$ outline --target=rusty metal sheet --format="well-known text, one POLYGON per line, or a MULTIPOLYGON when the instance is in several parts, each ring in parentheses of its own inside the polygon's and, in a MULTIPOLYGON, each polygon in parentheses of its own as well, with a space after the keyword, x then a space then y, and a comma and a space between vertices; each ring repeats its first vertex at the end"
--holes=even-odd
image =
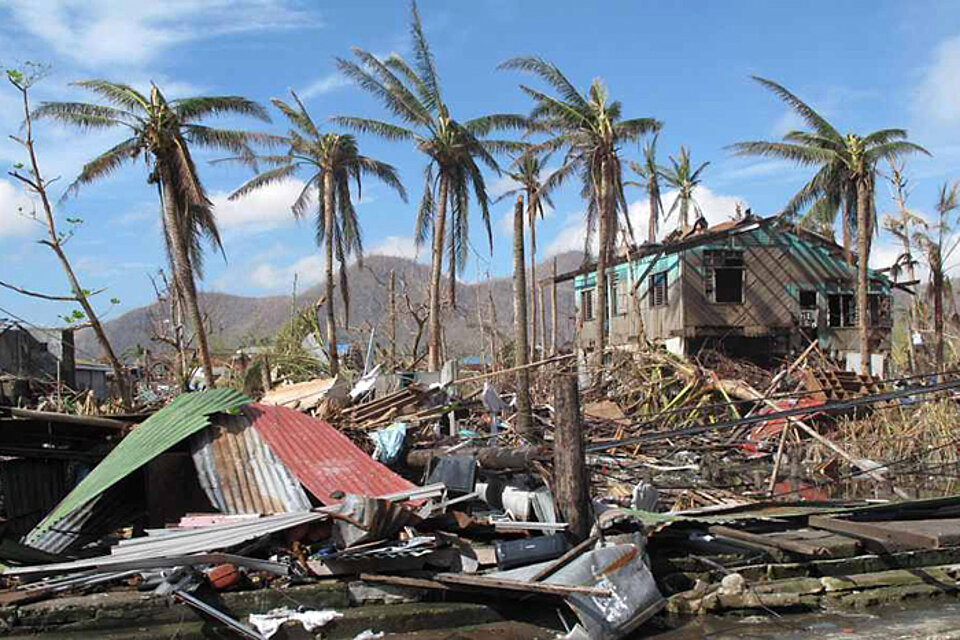
POLYGON ((367 496, 376 496, 410 490, 415 486, 372 458, 354 444, 344 435, 327 423, 287 408, 254 404, 242 407, 243 414, 249 417, 262 438, 297 479, 323 504, 337 504, 341 500, 330 497, 334 491, 367 496))
POLYGON ((287 467, 276 458, 272 451, 263 441, 247 415, 233 415, 221 414, 213 418, 211 426, 191 437, 191 451, 200 484, 215 508, 226 514, 269 514, 309 510, 311 506, 308 496, 287 467))

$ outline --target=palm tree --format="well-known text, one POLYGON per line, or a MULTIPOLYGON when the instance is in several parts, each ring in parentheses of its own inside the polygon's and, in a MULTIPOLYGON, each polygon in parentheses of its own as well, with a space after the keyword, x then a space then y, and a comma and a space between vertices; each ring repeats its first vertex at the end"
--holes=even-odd
POLYGON ((587 230, 586 249, 588 253, 593 237, 598 237, 598 256, 596 273, 598 306, 599 310, 596 359, 598 366, 602 365, 606 342, 608 305, 606 268, 620 228, 621 214, 629 229, 628 211, 623 189, 622 166, 619 150, 622 144, 638 140, 645 134, 659 130, 661 123, 652 118, 622 119, 620 101, 610 101, 605 85, 595 79, 585 95, 581 94, 556 66, 537 57, 517 57, 500 64, 501 69, 515 69, 532 73, 544 81, 556 92, 555 97, 521 84, 521 90, 532 98, 535 104, 530 116, 530 130, 549 136, 547 140, 531 146, 527 153, 532 155, 566 150, 561 166, 546 179, 544 188, 550 190, 559 186, 572 175, 577 174, 582 184, 581 195, 587 202, 585 217, 587 230))
POLYGON ((393 54, 384 59, 358 48, 353 49, 357 63, 337 58, 338 68, 351 80, 378 99, 402 124, 395 124, 373 119, 341 116, 334 118, 334 122, 362 133, 371 133, 388 140, 413 142, 418 150, 427 156, 424 191, 418 211, 415 236, 419 246, 432 234, 428 366, 433 370, 439 369, 441 362, 440 292, 445 240, 449 239, 448 267, 451 304, 455 304, 456 273, 466 262, 468 250, 470 192, 479 205, 491 252, 492 235, 486 186, 480 165, 499 172, 493 153, 518 149, 517 143, 484 139, 493 129, 507 127, 522 128, 525 123, 523 117, 510 115, 486 116, 462 122, 455 120, 443 98, 434 59, 424 35, 416 5, 411 3, 411 32, 414 61, 412 66, 401 55, 393 54), (451 211, 448 230, 448 205, 451 211))
POLYGON ((230 195, 231 201, 273 183, 285 180, 302 170, 308 171, 310 176, 291 208, 297 220, 303 217, 313 202, 313 195, 317 193, 316 243, 325 249, 326 302, 327 316, 326 328, 330 375, 339 373, 336 321, 334 310, 334 257, 339 264, 340 290, 345 312, 345 323, 349 324, 349 293, 347 277, 347 259, 355 253, 362 262, 362 242, 361 231, 350 193, 350 180, 356 182, 358 198, 361 191, 361 176, 373 176, 394 189, 406 203, 407 195, 393 166, 359 154, 356 139, 350 134, 322 133, 295 92, 291 91, 292 105, 275 98, 271 101, 286 117, 291 127, 286 137, 289 147, 286 155, 257 157, 256 161, 275 166, 255 176, 230 195))
POLYGON ((536 239, 536 221, 544 216, 543 201, 552 208, 553 204, 548 193, 544 188, 542 175, 550 155, 539 156, 524 154, 516 158, 512 170, 505 173, 518 185, 500 195, 494 202, 496 203, 523 193, 526 200, 526 215, 530 233, 530 299, 532 330, 531 344, 535 350, 538 342, 538 313, 545 312, 539 309, 537 292, 536 263, 537 244, 536 239))
POLYGON ((659 226, 659 222, 663 215, 663 207, 659 181, 662 176, 662 170, 656 161, 656 145, 659 134, 655 134, 643 147, 643 164, 631 160, 629 166, 643 182, 628 181, 624 184, 646 189, 649 203, 648 232, 648 242, 656 243, 659 226))
POLYGON ((949 298, 953 299, 950 283, 946 276, 948 265, 960 242, 960 234, 955 233, 956 221, 950 219, 951 214, 960 207, 960 197, 957 183, 950 185, 945 184, 941 186, 938 201, 935 207, 937 214, 937 221, 929 232, 915 232, 914 241, 924 253, 929 270, 929 281, 928 294, 932 298, 935 339, 935 359, 937 372, 943 372, 944 346, 944 312, 943 305, 945 292, 951 292, 949 298))
POLYGON ((705 162, 693 170, 688 148, 681 147, 678 158, 670 156, 671 166, 662 170, 662 176, 667 184, 677 190, 677 194, 671 207, 667 214, 669 216, 679 209, 679 228, 684 232, 690 227, 689 214, 691 206, 698 219, 702 217, 702 212, 694 196, 694 192, 701 182, 701 175, 704 169, 708 166, 710 162, 705 162))
POLYGON ((801 117, 811 130, 790 132, 780 142, 762 141, 741 142, 731 146, 738 155, 756 155, 786 159, 803 166, 818 167, 817 173, 788 203, 785 213, 798 210, 805 204, 816 202, 856 205, 858 257, 857 302, 861 366, 861 373, 869 373, 868 264, 873 232, 876 163, 883 158, 896 158, 915 152, 931 155, 922 147, 906 140, 907 132, 903 129, 882 129, 864 136, 852 133, 842 135, 815 110, 778 83, 754 76, 756 81, 772 91, 801 117))
POLYGON ((76 193, 80 187, 106 177, 127 163, 143 158, 148 169, 148 183, 157 185, 161 206, 165 241, 178 289, 185 302, 197 337, 201 360, 207 384, 213 386, 214 377, 205 328, 198 304, 195 279, 202 277, 203 239, 207 240, 224 253, 212 205, 200 180, 191 152, 192 146, 250 155, 250 144, 274 142, 273 136, 243 131, 213 128, 199 124, 205 117, 234 114, 250 116, 269 123, 269 116, 261 105, 239 96, 209 96, 167 100, 153 83, 147 96, 128 85, 104 80, 86 80, 74 84, 99 96, 111 105, 70 102, 44 102, 35 112, 35 116, 51 118, 84 130, 125 129, 130 136, 86 164, 64 196, 76 193))

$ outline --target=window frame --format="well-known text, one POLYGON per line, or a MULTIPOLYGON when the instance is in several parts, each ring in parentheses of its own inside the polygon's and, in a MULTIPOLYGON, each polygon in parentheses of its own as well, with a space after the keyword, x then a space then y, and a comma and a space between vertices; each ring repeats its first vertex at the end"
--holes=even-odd
POLYGON ((704 281, 704 295, 711 304, 722 305, 745 305, 746 293, 746 276, 745 251, 741 249, 705 249, 703 253, 704 281), (739 293, 739 301, 717 301, 717 271, 726 271, 738 271, 740 276, 739 293))
POLYGON ((648 288, 649 308, 655 308, 665 307, 669 305, 669 270, 668 269, 652 273, 648 277, 648 288), (658 289, 662 290, 662 298, 658 301, 658 297, 656 293, 658 289), (661 279, 661 283, 656 281, 661 279))

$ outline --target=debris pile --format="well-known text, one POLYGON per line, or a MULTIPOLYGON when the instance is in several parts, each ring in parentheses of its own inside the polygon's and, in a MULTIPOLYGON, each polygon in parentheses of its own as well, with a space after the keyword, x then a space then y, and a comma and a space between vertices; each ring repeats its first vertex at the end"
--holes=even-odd
POLYGON ((11 408, 0 419, 7 431, 0 453, 25 456, 0 466, 7 526, 0 553, 6 567, 0 599, 23 610, 10 625, 36 631, 28 610, 63 597, 95 592, 144 593, 182 605, 242 637, 269 637, 286 624, 346 637, 357 597, 333 606, 292 606, 300 589, 329 589, 332 584, 390 591, 403 601, 480 600, 519 616, 516 593, 574 614, 536 623, 554 627, 562 619, 570 638, 620 638, 666 609, 677 614, 855 604, 931 592, 931 581, 917 579, 904 592, 901 569, 922 567, 929 576, 949 575, 960 558, 960 530, 955 519, 960 498, 925 498, 954 491, 958 468, 956 377, 894 383, 813 366, 814 346, 772 373, 706 351, 696 364, 657 350, 616 353, 599 379, 583 383, 572 412, 558 390, 592 372, 571 368, 571 355, 533 363, 533 433, 519 433, 511 370, 416 381, 372 369, 351 384, 339 377, 275 386, 257 402, 228 388, 182 394, 149 415, 104 418, 11 408), (284 593, 291 602, 226 607, 228 595, 284 593), (584 469, 581 499, 570 494, 575 468, 584 469), (26 494, 29 482, 50 487, 53 497, 26 494), (578 444, 569 445, 570 420, 582 434, 578 444), (911 422, 922 411, 933 430, 911 422))

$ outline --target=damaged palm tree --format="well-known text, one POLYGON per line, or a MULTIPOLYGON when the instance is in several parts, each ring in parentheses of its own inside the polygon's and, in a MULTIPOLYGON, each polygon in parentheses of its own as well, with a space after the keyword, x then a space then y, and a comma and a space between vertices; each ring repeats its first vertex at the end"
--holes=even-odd
POLYGON ((276 136, 244 131, 212 128, 198 123, 205 118, 224 115, 245 115, 269 122, 269 116, 261 105, 239 96, 207 96, 168 100, 154 83, 146 95, 128 85, 104 80, 85 80, 73 84, 99 96, 111 105, 74 102, 45 102, 32 114, 39 118, 50 118, 75 127, 82 131, 120 129, 131 135, 87 164, 66 192, 73 195, 83 186, 108 176, 125 164, 143 158, 148 169, 148 183, 157 185, 161 206, 165 242, 178 288, 182 295, 197 339, 200 357, 207 385, 212 386, 214 382, 213 366, 196 287, 196 278, 202 278, 203 241, 207 240, 223 254, 223 248, 212 205, 200 178, 190 150, 195 147, 252 155, 251 144, 275 144, 276 136))
POLYGON ((467 260, 469 207, 471 188, 480 210, 491 252, 493 243, 486 184, 479 165, 500 172, 493 153, 519 149, 520 145, 506 141, 489 140, 485 137, 494 129, 523 128, 526 120, 517 115, 490 115, 461 122, 455 119, 443 97, 434 58, 425 37, 415 2, 411 7, 411 36, 414 54, 413 66, 397 53, 383 59, 356 47, 353 52, 358 61, 336 60, 341 72, 379 100, 403 125, 358 117, 336 117, 333 121, 362 133, 372 133, 387 140, 413 142, 417 150, 427 156, 424 190, 417 216, 415 237, 419 247, 432 235, 431 271, 429 292, 428 363, 430 370, 439 370, 442 358, 441 315, 441 283, 444 248, 448 247, 449 295, 451 304, 455 304, 456 276, 467 260))
POLYGON ((527 300, 524 253, 523 195, 518 195, 514 210, 514 296, 515 354, 515 364, 517 368, 517 405, 516 428, 521 435, 529 439, 533 436, 530 395, 530 381, 528 368, 527 300))
POLYGON ((817 173, 794 197, 785 209, 789 214, 807 203, 828 203, 832 206, 855 203, 857 215, 857 312, 859 331, 861 373, 870 373, 870 332, 868 310, 868 266, 875 219, 874 195, 877 162, 885 158, 897 158, 912 153, 930 154, 925 148, 906 140, 908 131, 901 129, 882 129, 863 136, 852 133, 842 135, 816 111, 781 85, 766 79, 755 77, 756 81, 773 92, 799 115, 811 130, 790 132, 779 142, 755 141, 737 143, 731 147, 739 155, 754 155, 786 159, 803 166, 818 167, 817 173))
POLYGON ((552 96, 523 85, 521 89, 534 100, 535 105, 530 115, 529 129, 549 136, 546 141, 532 145, 526 153, 534 155, 565 149, 561 166, 547 178, 543 187, 550 191, 575 174, 580 178, 582 185, 581 196, 587 201, 586 218, 586 250, 588 254, 594 237, 599 240, 596 272, 597 304, 600 320, 597 324, 596 359, 598 369, 602 364, 606 344, 608 307, 607 300, 607 269, 622 221, 629 228, 628 208, 623 188, 620 144, 637 140, 645 134, 659 130, 661 123, 652 118, 622 119, 622 103, 610 100, 606 87, 598 79, 592 83, 586 95, 582 95, 555 65, 536 57, 517 57, 502 63, 499 68, 520 70, 532 73, 548 84, 558 95, 552 96))
POLYGON ((298 197, 291 207, 294 216, 299 219, 305 215, 317 193, 316 241, 325 251, 326 328, 330 376, 339 373, 336 317, 334 311, 334 260, 339 264, 340 292, 344 307, 345 324, 349 325, 349 291, 347 277, 347 260, 355 254, 362 267, 362 234, 350 191, 350 180, 356 182, 357 198, 361 198, 361 181, 363 176, 372 176, 394 189, 406 203, 406 192, 393 166, 360 154, 355 137, 347 134, 321 132, 296 94, 292 90, 293 105, 275 98, 271 101, 286 117, 291 127, 285 140, 289 147, 286 155, 262 156, 255 159, 241 156, 235 160, 257 162, 274 166, 248 181, 229 196, 233 200, 275 183, 289 179, 302 169, 311 174, 298 197))

